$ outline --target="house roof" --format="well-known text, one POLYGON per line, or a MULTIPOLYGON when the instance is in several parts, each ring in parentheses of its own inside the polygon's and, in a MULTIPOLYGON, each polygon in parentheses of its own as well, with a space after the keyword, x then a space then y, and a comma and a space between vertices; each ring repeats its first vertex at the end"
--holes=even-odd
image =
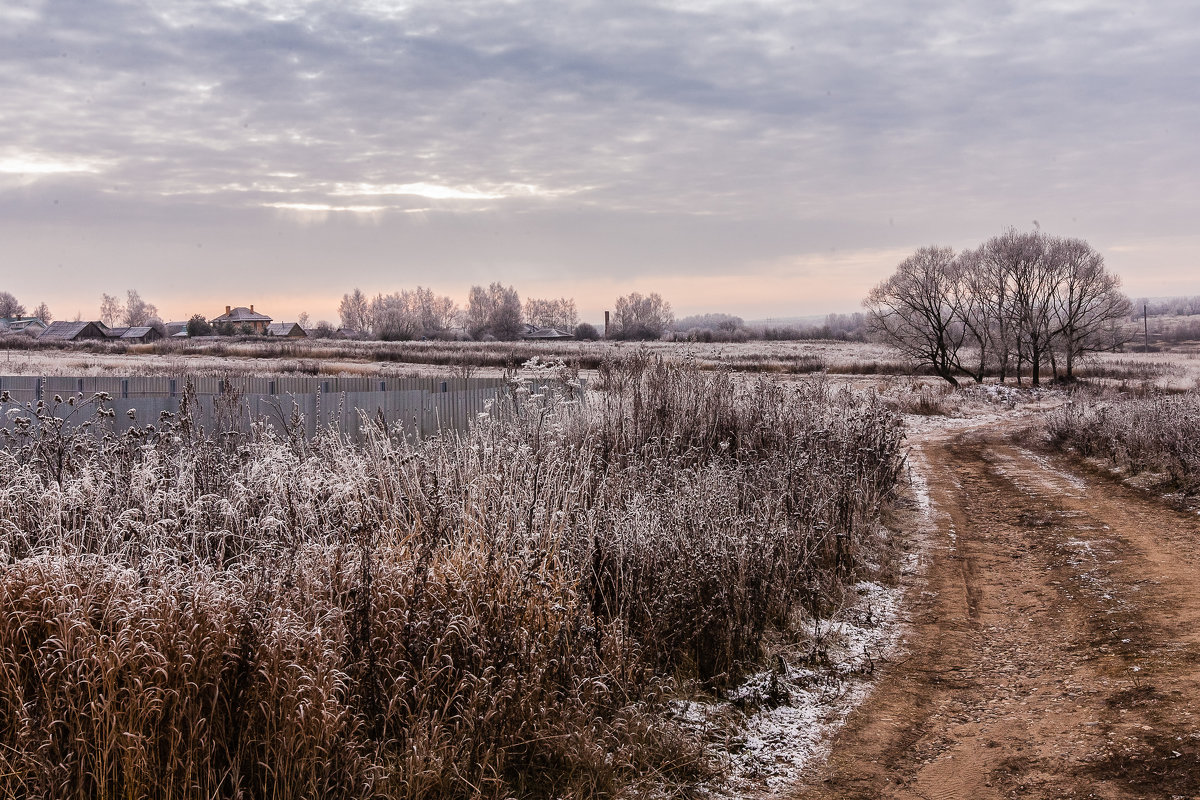
POLYGON ((253 322, 263 322, 270 323, 272 318, 252 310, 246 307, 235 307, 225 314, 219 316, 212 320, 213 324, 228 322, 232 323, 253 322))
POLYGON ((110 327, 105 330, 106 336, 110 338, 120 338, 131 328, 125 327, 110 327))
POLYGON ((269 323, 266 330, 267 335, 278 336, 288 336, 292 334, 295 329, 299 329, 302 334, 307 335, 298 323, 290 322, 269 323))
POLYGON ((43 321, 36 317, 8 317, 4 318, 0 318, 0 330, 21 331, 25 331, 31 327, 43 329, 47 327, 43 321))
POLYGON ((126 329, 121 333, 120 338, 125 339, 136 339, 145 338, 154 328, 150 326, 134 326, 126 329))
POLYGON ((526 324, 524 332, 520 336, 524 339, 566 339, 573 338, 572 334, 548 327, 542 328, 526 324))
POLYGON ((91 321, 54 321, 38 336, 39 340, 48 340, 71 341, 85 333, 92 338, 100 338, 106 336, 106 329, 101 322, 91 321))

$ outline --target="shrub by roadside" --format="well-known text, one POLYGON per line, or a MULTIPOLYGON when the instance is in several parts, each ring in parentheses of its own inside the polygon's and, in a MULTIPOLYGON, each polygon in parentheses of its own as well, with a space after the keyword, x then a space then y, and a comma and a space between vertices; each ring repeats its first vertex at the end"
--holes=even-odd
POLYGON ((1152 472, 1163 474, 1174 488, 1188 494, 1200 493, 1200 394, 1191 392, 1184 394, 1131 397, 1108 401, 1081 398, 1051 415, 1047 424, 1051 441, 1059 447, 1070 447, 1085 456, 1098 458, 1133 474, 1152 472))

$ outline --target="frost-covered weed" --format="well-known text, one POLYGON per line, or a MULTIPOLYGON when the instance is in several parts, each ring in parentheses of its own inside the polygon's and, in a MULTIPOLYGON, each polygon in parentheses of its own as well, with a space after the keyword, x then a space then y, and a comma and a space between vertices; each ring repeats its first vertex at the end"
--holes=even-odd
POLYGON ((1097 402, 1080 398, 1052 415, 1048 423, 1051 440, 1061 446, 1070 446, 1085 456, 1098 457, 1133 473, 1148 471, 1164 473, 1179 490, 1189 493, 1200 492, 1200 394, 1190 392, 1186 394, 1123 398, 1113 402, 1097 402))
POLYGON ((47 459, 37 443, 49 421, 44 409, 0 455, 0 795, 19 797, 291 797, 609 796, 652 779, 688 784, 709 771, 701 746, 673 723, 665 700, 681 678, 727 687, 758 667, 764 635, 787 628, 798 609, 819 612, 870 568, 876 516, 893 489, 900 466, 900 430, 879 402, 815 383, 789 388, 765 381, 744 388, 725 372, 703 372, 637 353, 602 365, 600 387, 585 403, 551 390, 534 396, 520 387, 467 434, 414 441, 365 421, 365 442, 277 435, 264 425, 245 435, 200 430, 186 412, 116 437, 68 434, 69 459, 47 459))

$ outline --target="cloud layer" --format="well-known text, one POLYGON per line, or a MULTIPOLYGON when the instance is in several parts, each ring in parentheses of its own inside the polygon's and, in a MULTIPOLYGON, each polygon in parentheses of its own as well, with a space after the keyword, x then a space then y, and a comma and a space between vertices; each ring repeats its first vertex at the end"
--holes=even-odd
MULTIPOLYGON (((5 4, 0 15, 0 230, 8 241, 3 289, 66 303, 133 286, 181 314, 189 309, 173 295, 198 272, 210 297, 255 294, 286 306, 332 294, 324 314, 349 287, 382 290, 424 283, 455 293, 477 280, 504 279, 531 295, 576 285, 597 292, 677 286, 679 307, 772 314, 852 307, 865 288, 891 271, 896 253, 933 241, 965 246, 1012 224, 1091 238, 1129 282, 1186 291, 1198 197, 1188 178, 1200 167, 1194 132, 1200 128, 1200 7, 1188 2, 715 2, 389 2, 32 0, 5 4), (725 308, 723 296, 686 296, 687 275, 708 287, 739 277, 762 290, 738 293, 739 308, 725 308), (780 297, 779 283, 802 296, 780 297)), ((601 309, 611 297, 579 298, 584 309, 601 309)))

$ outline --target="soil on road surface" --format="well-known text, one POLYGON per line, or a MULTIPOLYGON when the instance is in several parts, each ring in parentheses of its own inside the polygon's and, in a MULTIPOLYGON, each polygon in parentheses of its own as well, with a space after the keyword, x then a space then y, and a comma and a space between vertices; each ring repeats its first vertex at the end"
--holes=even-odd
POLYGON ((1200 798, 1200 518, 1065 459, 1026 446, 1009 430, 982 430, 926 437, 916 445, 913 462, 929 483, 935 526, 926 585, 911 607, 908 653, 887 667, 871 695, 851 716, 834 741, 829 761, 807 776, 797 791, 798 798, 1200 798))

